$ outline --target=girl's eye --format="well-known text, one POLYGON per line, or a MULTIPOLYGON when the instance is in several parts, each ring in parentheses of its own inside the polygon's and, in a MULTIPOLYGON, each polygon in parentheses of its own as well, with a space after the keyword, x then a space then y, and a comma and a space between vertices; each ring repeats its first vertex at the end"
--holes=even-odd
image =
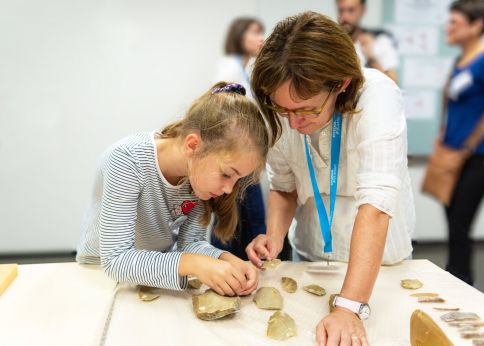
POLYGON ((223 178, 230 179, 231 177, 231 176, 223 172, 222 173, 223 178))

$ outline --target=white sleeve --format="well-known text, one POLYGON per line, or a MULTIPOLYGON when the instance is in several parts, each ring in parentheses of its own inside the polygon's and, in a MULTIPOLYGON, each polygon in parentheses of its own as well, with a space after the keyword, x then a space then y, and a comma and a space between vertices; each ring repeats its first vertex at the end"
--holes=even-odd
POLYGON ((269 150, 266 167, 269 184, 271 190, 287 192, 291 192, 296 190, 296 180, 293 172, 286 157, 288 151, 284 150, 283 138, 280 138, 273 148, 269 150))
POLYGON ((395 214, 404 173, 407 168, 407 152, 406 125, 401 94, 400 90, 395 83, 378 71, 374 71, 372 80, 366 84, 356 108, 361 110, 361 117, 356 125, 357 147, 359 158, 359 168, 357 174, 357 180, 356 205, 370 204, 391 216, 395 214))
POLYGON ((378 62, 382 67, 384 71, 393 70, 397 68, 399 64, 398 52, 394 46, 392 40, 386 35, 383 34, 376 37, 374 45, 374 51, 375 57, 378 62))

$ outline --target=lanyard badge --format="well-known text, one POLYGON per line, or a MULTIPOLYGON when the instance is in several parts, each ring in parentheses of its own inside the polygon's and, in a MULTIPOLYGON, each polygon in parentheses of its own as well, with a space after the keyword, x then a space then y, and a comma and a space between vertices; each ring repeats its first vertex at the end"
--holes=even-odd
POLYGON ((318 214, 319 222, 324 244, 324 252, 323 256, 328 262, 331 257, 332 249, 332 242, 331 229, 336 198, 340 152, 342 125, 342 113, 334 113, 332 121, 331 159, 330 168, 330 212, 328 217, 321 194, 319 190, 316 178, 308 143, 308 136, 305 136, 304 142, 308 168, 311 180, 312 187, 318 214))

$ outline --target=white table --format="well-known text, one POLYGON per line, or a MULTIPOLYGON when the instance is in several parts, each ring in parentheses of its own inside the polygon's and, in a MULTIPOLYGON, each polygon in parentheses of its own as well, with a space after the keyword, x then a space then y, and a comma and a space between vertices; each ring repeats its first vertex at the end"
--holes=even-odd
MULTIPOLYGON (((274 312, 257 309, 250 297, 242 298, 242 310, 232 318, 216 321, 202 321, 196 318, 192 310, 191 295, 194 291, 180 292, 160 290, 161 298, 151 302, 140 302, 134 287, 121 285, 117 295, 105 345, 262 345, 314 345, 314 329, 319 320, 328 313, 328 294, 339 292, 347 265, 338 262, 338 271, 322 274, 310 274, 305 271, 307 263, 284 262, 280 267, 261 273, 260 286, 272 286, 279 288, 284 298, 284 310, 294 318, 298 327, 298 336, 282 342, 269 339, 265 335, 268 318, 274 312), (289 294, 280 289, 280 276, 290 276, 297 280, 300 287, 313 282, 324 287, 328 293, 325 297, 313 296, 299 288, 295 294, 289 294)), ((19 267, 19 276, 0 298, 0 345, 98 345, 112 297, 115 283, 106 277, 98 267, 87 267, 69 263, 64 264, 24 265, 19 267)), ((413 291, 400 288, 400 279, 415 278, 423 282, 424 286, 414 292, 436 292, 447 301, 444 306, 460 307, 464 311, 472 311, 484 318, 484 294, 452 276, 427 260, 412 260, 393 267, 382 267, 371 299, 372 317, 365 323, 370 345, 409 345, 409 320, 413 311, 418 308, 432 316, 456 345, 471 345, 471 341, 460 339, 456 329, 449 327, 438 318, 444 313, 432 309, 436 304, 424 304, 409 296, 413 291)))

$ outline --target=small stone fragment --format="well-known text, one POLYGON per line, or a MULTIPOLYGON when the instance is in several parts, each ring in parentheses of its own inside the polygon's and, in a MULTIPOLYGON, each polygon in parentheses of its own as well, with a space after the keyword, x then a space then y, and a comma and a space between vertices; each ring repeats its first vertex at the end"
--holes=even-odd
POLYGON ((445 301, 445 300, 439 297, 435 297, 421 296, 422 297, 418 297, 418 302, 421 303, 444 303, 445 301))
POLYGON ((240 310, 241 303, 241 299, 238 297, 228 297, 219 295, 215 292, 211 290, 207 290, 205 293, 198 295, 192 295, 192 302, 194 311, 197 317, 203 320, 213 320, 221 318, 226 316, 231 315, 240 310))
POLYGON ((484 326, 484 322, 466 321, 459 321, 455 322, 448 322, 448 325, 454 327, 464 327, 468 326, 472 327, 476 327, 476 328, 484 326))
POLYGON ((415 297, 436 297, 440 294, 434 293, 412 293, 414 294, 410 294, 410 296, 415 297))
POLYGON ((191 289, 198 289, 202 286, 202 282, 197 278, 193 277, 188 279, 187 287, 191 289))
POLYGON ((411 316, 410 325, 410 341, 412 346, 452 346, 452 343, 445 334, 439 326, 433 321, 431 317, 424 312, 420 310, 415 310, 411 316))
POLYGON ((337 294, 331 294, 329 297, 329 303, 328 301, 329 308, 329 310, 331 313, 334 309, 334 304, 335 296, 336 298, 337 294))
POLYGON ((461 321, 478 320, 480 319, 478 315, 474 313, 464 312, 450 312, 441 316, 441 319, 446 322, 461 321))
POLYGON ((286 313, 282 311, 277 311, 269 318, 267 332, 267 336, 273 339, 278 340, 285 340, 293 336, 297 335, 296 325, 293 319, 286 313))
POLYGON ((293 293, 296 292, 297 288, 297 283, 294 279, 287 277, 282 277, 281 282, 282 283, 282 287, 285 291, 289 293, 293 293))
POLYGON ((283 298, 280 293, 276 288, 272 287, 260 287, 257 291, 253 300, 260 309, 273 310, 281 310, 283 306, 283 298))
POLYGON ((458 332, 478 332, 479 330, 479 328, 471 326, 464 326, 460 328, 459 327, 458 332))
POLYGON ((434 310, 441 311, 458 311, 461 309, 459 308, 440 307, 433 307, 434 310))
POLYGON ((159 289, 155 288, 146 286, 138 286, 138 295, 140 299, 141 300, 146 302, 155 300, 156 299, 160 297, 160 294, 155 292, 159 289))
POLYGON ((474 332, 462 332, 461 335, 462 338, 467 339, 475 339, 484 338, 484 333, 474 332))
POLYGON ((422 287, 423 285, 419 280, 413 279, 403 279, 405 280, 401 280, 401 286, 406 289, 417 289, 422 287))
POLYGON ((282 263, 280 259, 275 259, 268 261, 264 261, 263 266, 262 264, 262 269, 274 269, 276 268, 282 263))
POLYGON ((311 285, 304 286, 303 289, 308 292, 318 296, 323 296, 327 293, 326 292, 324 288, 320 286, 315 284, 311 284, 311 285))

